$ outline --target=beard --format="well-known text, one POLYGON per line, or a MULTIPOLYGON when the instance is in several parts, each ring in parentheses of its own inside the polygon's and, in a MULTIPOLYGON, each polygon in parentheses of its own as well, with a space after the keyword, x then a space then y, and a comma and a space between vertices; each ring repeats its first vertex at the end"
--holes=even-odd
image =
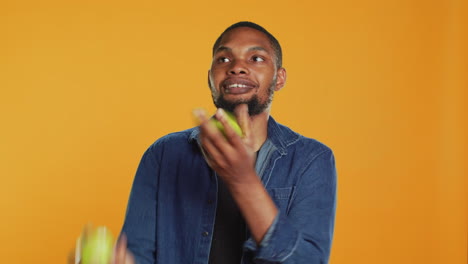
POLYGON ((221 108, 225 110, 230 112, 234 112, 234 110, 238 105, 243 104, 247 104, 249 116, 254 116, 259 114, 265 111, 270 105, 272 101, 274 93, 274 89, 276 84, 276 75, 265 93, 267 98, 264 102, 260 102, 260 100, 257 94, 253 95, 250 99, 243 99, 235 101, 229 101, 225 99, 224 94, 220 93, 219 92, 217 97, 213 92, 215 90, 210 81, 209 85, 212 92, 213 103, 217 108, 221 108))

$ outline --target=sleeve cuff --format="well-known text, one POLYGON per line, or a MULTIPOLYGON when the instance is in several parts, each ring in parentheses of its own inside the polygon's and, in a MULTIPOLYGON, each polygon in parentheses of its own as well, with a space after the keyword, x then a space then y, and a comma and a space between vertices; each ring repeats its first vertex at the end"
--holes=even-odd
POLYGON ((296 229, 289 225, 283 213, 279 212, 278 213, 259 245, 258 245, 251 236, 244 244, 244 249, 254 254, 254 260, 261 260, 274 263, 283 262, 293 253, 297 246, 299 241, 299 235, 296 229))

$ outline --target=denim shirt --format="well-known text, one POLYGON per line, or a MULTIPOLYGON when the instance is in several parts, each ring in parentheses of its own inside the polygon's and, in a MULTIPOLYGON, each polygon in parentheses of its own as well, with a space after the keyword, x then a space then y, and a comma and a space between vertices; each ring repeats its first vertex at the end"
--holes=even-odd
MULTIPOLYGON (((126 234, 128 239, 128 247, 133 253, 138 264, 208 264, 217 203, 217 174, 206 164, 197 142, 199 131, 197 127, 187 130, 170 134, 161 138, 151 145, 143 155, 135 177, 130 196, 122 232, 126 234)), ((328 263, 333 233, 336 203, 336 173, 333 153, 328 147, 317 141, 300 135, 280 124, 270 117, 268 123, 268 135, 267 140, 260 150, 258 159, 264 162, 257 163, 256 169, 266 189, 280 211, 261 242, 257 244, 248 232, 248 239, 244 244, 242 264, 259 263, 296 263, 319 264, 328 263)))

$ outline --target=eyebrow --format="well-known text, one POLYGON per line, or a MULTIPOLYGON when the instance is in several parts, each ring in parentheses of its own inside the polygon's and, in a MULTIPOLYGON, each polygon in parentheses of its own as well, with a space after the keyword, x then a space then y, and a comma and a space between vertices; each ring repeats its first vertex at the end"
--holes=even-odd
MULTIPOLYGON (((232 52, 232 49, 228 47, 224 46, 220 46, 215 52, 215 54, 219 52, 223 52, 224 51, 228 52, 232 52)), ((260 46, 253 46, 255 47, 251 47, 247 50, 250 51, 264 51, 268 53, 268 51, 264 48, 260 46)))

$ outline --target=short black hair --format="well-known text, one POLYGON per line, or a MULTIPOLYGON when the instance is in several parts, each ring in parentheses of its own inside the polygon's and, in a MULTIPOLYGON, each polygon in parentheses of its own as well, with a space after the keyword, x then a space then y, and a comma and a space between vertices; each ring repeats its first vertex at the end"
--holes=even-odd
POLYGON ((242 27, 246 27, 254 29, 259 31, 265 34, 268 38, 273 49, 275 53, 276 61, 276 65, 278 69, 282 67, 282 50, 280 45, 277 39, 263 27, 255 23, 247 21, 242 21, 234 24, 225 29, 223 33, 218 37, 213 46, 212 53, 212 55, 214 55, 216 51, 216 50, 219 46, 222 38, 227 32, 236 28, 242 27))

